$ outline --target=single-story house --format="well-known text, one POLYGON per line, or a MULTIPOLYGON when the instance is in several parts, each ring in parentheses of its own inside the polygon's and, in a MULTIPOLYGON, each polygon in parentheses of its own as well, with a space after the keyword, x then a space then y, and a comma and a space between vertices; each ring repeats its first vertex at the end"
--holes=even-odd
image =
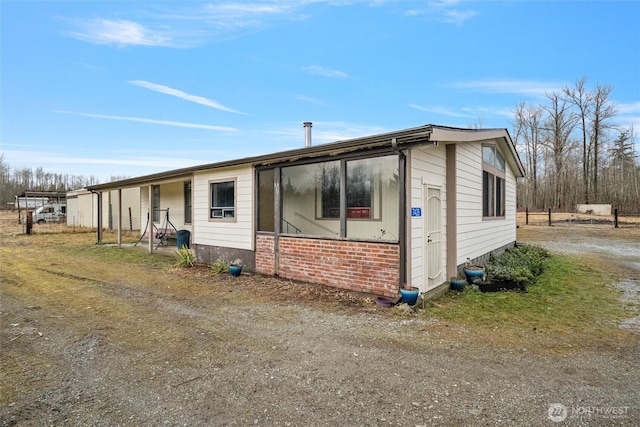
MULTIPOLYGON (((141 219, 140 216, 141 209, 140 204, 140 187, 124 188, 120 193, 116 190, 112 191, 103 191, 101 196, 102 204, 101 211, 102 219, 102 223, 105 228, 112 230, 119 221, 119 215, 123 216, 123 222, 122 226, 127 230, 140 230, 141 219), (113 210, 114 206, 122 205, 122 212, 113 210), (122 203, 118 203, 117 197, 122 196, 122 203)), ((73 190, 66 193, 67 207, 67 225, 76 227, 97 228, 98 198, 97 193, 93 193, 85 187, 80 189, 73 190)))
MULTIPOLYGON (((311 145, 311 124, 306 122, 306 145, 302 148, 270 154, 196 166, 93 186, 88 189, 99 194, 138 187, 141 195, 140 215, 159 229, 166 229, 168 215, 174 230, 188 230, 191 245, 200 261, 212 263, 222 256, 227 260, 241 258, 246 268, 257 273, 386 296, 396 296, 403 285, 417 286, 422 292, 431 292, 459 273, 467 261, 476 262, 513 244, 516 239, 516 179, 524 176, 524 169, 507 129, 467 129, 430 125, 315 146, 311 145)), ((149 251, 154 251, 154 228, 149 225, 141 231, 149 236, 149 251)))

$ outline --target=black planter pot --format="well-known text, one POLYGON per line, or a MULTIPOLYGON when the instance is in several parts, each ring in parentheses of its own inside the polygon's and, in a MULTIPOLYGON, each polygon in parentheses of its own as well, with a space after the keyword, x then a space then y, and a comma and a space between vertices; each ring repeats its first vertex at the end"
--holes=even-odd
POLYGON ((478 285, 481 292, 492 292, 511 291, 526 292, 526 286, 522 283, 510 280, 493 279, 489 282, 481 283, 478 285))

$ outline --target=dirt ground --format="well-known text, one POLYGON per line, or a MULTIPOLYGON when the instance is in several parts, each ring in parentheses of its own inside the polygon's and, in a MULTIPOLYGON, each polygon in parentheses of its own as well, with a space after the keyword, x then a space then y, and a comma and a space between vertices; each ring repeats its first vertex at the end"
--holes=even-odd
MULTIPOLYGON (((514 339, 511 343, 492 339, 500 330, 477 331, 431 317, 427 310, 416 316, 377 307, 369 296, 249 274, 240 277, 212 276, 208 268, 174 269, 174 258, 94 245, 95 234, 74 232, 48 234, 37 228, 33 237, 0 232, 0 426, 216 426, 220 425, 311 426, 552 425, 563 417, 562 425, 640 425, 640 331, 632 326, 601 345, 563 346, 566 337, 556 336, 556 344, 538 341, 534 332, 514 339)), ((519 239, 539 243, 559 251, 588 249, 627 273, 628 301, 637 298, 640 278, 640 240, 629 233, 588 228, 520 227, 519 239)))

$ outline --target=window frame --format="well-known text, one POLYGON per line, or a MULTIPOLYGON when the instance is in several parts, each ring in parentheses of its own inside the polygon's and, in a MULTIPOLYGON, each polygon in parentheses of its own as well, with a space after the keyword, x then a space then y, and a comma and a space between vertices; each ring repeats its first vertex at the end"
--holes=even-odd
POLYGON ((209 206, 208 221, 213 222, 237 222, 237 178, 233 178, 212 180, 208 181, 208 204, 209 206), (232 182, 233 186, 233 217, 224 217, 224 209, 229 209, 229 206, 213 206, 213 191, 214 185, 223 184, 227 184, 232 182), (223 209, 222 216, 212 216, 214 209, 223 209))
POLYGON ((188 181, 184 181, 183 190, 184 196, 183 194, 184 200, 184 224, 193 224, 193 202, 192 185, 192 181, 190 180, 188 181))
MULTIPOLYGON (((276 214, 285 210, 285 188, 287 188, 285 169, 292 167, 320 165, 326 162, 336 162, 338 166, 340 179, 340 217, 322 218, 322 192, 323 180, 322 173, 316 176, 313 213, 310 217, 319 224, 324 223, 328 227, 334 227, 328 223, 339 223, 339 230, 327 230, 331 233, 335 233, 335 237, 328 236, 323 234, 319 235, 300 233, 300 229, 291 235, 302 234, 321 238, 340 239, 359 241, 380 241, 381 237, 376 235, 370 238, 366 237, 351 237, 347 230, 349 222, 362 222, 381 223, 385 221, 383 210, 384 208, 383 186, 376 183, 376 173, 372 175, 370 216, 366 217, 358 216, 359 211, 349 215, 346 205, 347 167, 348 162, 359 160, 374 160, 388 157, 393 163, 398 189, 403 188, 404 182, 406 155, 402 152, 383 149, 370 151, 366 154, 360 153, 351 153, 338 159, 333 156, 324 156, 311 160, 297 161, 292 163, 258 166, 257 171, 272 169, 279 171, 276 175, 278 178, 275 184, 278 189, 277 199, 275 203, 280 205, 276 214)), ((392 210, 398 212, 397 222, 401 222, 404 205, 404 191, 400 191, 397 203, 403 206, 397 206, 392 210)), ((385 233, 394 237, 393 242, 398 240, 397 235, 402 235, 402 229, 385 233)), ((278 227, 277 234, 292 234, 283 231, 278 227)), ((278 216, 281 228, 283 216, 278 216)), ((381 239, 386 242, 391 240, 381 239)), ((319 228, 325 228, 321 224, 319 228)))
MULTIPOLYGON (((370 221, 381 222, 384 220, 382 210, 383 190, 379 180, 368 169, 365 182, 368 184, 367 193, 369 206, 350 206, 351 197, 353 189, 349 184, 352 182, 349 178, 349 165, 354 162, 363 161, 388 157, 397 159, 396 153, 363 157, 363 156, 340 159, 338 170, 338 189, 340 194, 344 179, 344 186, 345 198, 344 202, 346 211, 345 213, 347 221, 370 221)), ((334 216, 325 216, 325 181, 323 177, 316 191, 315 204, 316 202, 315 217, 316 221, 332 221, 339 220, 342 207, 340 203, 330 209, 338 210, 338 215, 334 216)), ((340 200, 343 197, 339 195, 340 200)))
POLYGON ((496 144, 482 144, 481 148, 482 174, 482 216, 483 220, 506 219, 506 161, 496 144), (485 149, 491 149, 493 164, 488 163, 485 158, 485 149), (505 169, 501 171, 501 167, 505 169))
POLYGON ((150 203, 151 207, 152 215, 151 215, 153 222, 160 222, 161 219, 160 214, 160 185, 152 185, 152 199, 150 203))

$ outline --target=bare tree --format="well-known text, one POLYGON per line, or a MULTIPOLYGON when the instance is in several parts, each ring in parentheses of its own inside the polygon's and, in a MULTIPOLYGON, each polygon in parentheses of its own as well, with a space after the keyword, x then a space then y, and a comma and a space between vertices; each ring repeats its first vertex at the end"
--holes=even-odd
POLYGON ((592 94, 588 93, 585 87, 587 78, 583 76, 580 80, 576 81, 575 88, 571 89, 567 87, 563 90, 568 99, 576 107, 582 136, 582 175, 584 190, 584 202, 589 204, 589 191, 590 173, 589 169, 590 161, 590 147, 588 134, 589 134, 587 123, 590 112, 590 107, 592 99, 592 94))
POLYGON ((608 99, 613 87, 606 85, 597 85, 593 93, 591 117, 591 138, 593 150, 593 177, 592 184, 596 203, 599 199, 598 181, 599 165, 599 152, 602 148, 607 130, 612 126, 609 120, 616 115, 616 108, 608 99))
POLYGON ((525 206, 535 206, 538 200, 538 177, 539 157, 541 145, 541 139, 540 134, 542 126, 544 111, 541 107, 528 104, 522 102, 516 106, 514 111, 515 117, 515 124, 514 122, 516 145, 521 147, 525 161, 527 175, 525 183, 525 206))
POLYGON ((571 110, 568 100, 561 93, 553 92, 546 95, 551 105, 542 107, 548 114, 544 127, 546 137, 543 143, 550 151, 552 161, 554 165, 555 173, 553 179, 555 182, 554 188, 555 192, 553 202, 554 206, 561 208, 568 208, 566 196, 565 185, 567 181, 565 175, 565 158, 572 145, 570 137, 577 123, 577 117, 571 110))

